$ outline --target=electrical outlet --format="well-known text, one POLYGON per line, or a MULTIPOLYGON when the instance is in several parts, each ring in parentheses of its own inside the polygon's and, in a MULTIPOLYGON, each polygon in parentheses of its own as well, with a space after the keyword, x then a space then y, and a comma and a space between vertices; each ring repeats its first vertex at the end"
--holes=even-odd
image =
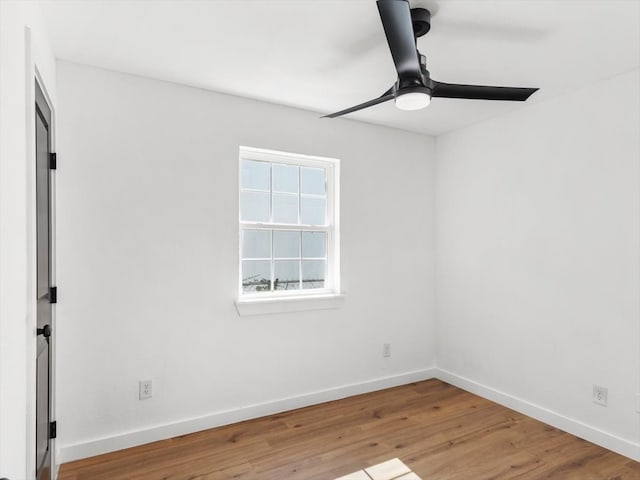
POLYGON ((141 400, 148 399, 152 397, 152 380, 142 380, 140 381, 139 382, 139 400, 141 400))
POLYGON ((383 345, 383 357, 386 358, 391 357, 391 345, 390 343, 386 343, 384 344, 383 345))
POLYGON ((636 412, 639 413, 640 413, 640 394, 636 394, 636 412))
POLYGON ((593 385, 593 402, 603 406, 607 406, 608 394, 608 389, 604 387, 593 385))

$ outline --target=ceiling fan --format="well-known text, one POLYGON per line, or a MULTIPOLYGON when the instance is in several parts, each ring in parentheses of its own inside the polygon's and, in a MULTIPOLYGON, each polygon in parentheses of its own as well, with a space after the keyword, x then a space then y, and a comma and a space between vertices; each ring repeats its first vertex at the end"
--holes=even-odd
POLYGON ((370 101, 324 116, 331 118, 337 117, 373 106, 394 99, 396 107, 402 110, 416 110, 427 107, 433 97, 511 101, 526 101, 538 88, 468 85, 439 82, 432 79, 426 67, 426 57, 417 50, 417 39, 427 33, 431 27, 431 12, 423 8, 411 8, 407 0, 378 0, 377 5, 387 40, 398 75, 398 79, 393 86, 379 97, 370 101))

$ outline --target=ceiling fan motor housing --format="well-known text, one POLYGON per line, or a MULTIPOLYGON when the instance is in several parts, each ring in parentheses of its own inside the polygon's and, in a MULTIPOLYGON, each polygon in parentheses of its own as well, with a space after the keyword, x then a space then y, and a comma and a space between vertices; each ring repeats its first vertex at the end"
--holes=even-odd
POLYGON ((431 95, 433 83, 430 77, 430 73, 426 65, 426 57, 418 51, 420 63, 420 72, 419 76, 399 77, 395 85, 394 92, 396 95, 400 92, 409 91, 417 91, 424 92, 431 95))

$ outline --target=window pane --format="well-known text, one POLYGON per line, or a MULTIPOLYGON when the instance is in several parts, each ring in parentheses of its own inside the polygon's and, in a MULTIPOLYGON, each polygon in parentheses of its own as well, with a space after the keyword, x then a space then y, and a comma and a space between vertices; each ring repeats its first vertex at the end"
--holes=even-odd
POLYGON ((274 287, 275 290, 296 290, 300 288, 299 281, 299 261, 284 261, 275 261, 275 272, 274 276, 275 280, 274 287))
POLYGON ((325 225, 325 212, 326 208, 325 206, 326 202, 325 198, 313 197, 302 197, 301 198, 301 223, 307 225, 325 225))
POLYGON ((253 261, 242 261, 242 277, 243 293, 251 292, 270 291, 270 261, 261 261, 263 260, 253 261))
POLYGON ((253 189, 270 191, 270 164, 265 162, 261 162, 246 160, 242 160, 242 188, 247 189, 253 189))
POLYGON ((325 260, 303 260, 302 265, 303 287, 304 289, 317 288, 324 288, 325 272, 325 260))
POLYGON ((270 195, 269 193, 255 192, 241 192, 241 219, 244 221, 267 222, 269 221, 269 199, 270 195))
POLYGON ((303 257, 314 257, 318 258, 325 257, 326 234, 323 232, 302 232, 302 253, 303 257))
POLYGON ((273 194, 273 222, 277 223, 294 224, 298 224, 298 197, 295 195, 273 194))
POLYGON ((298 193, 298 167, 294 166, 277 164, 272 164, 273 184, 273 191, 278 192, 298 193))
POLYGON ((274 258, 300 258, 300 232, 278 231, 274 231, 274 258))
POLYGON ((314 194, 323 195, 326 193, 325 184, 325 169, 321 168, 301 167, 301 193, 308 194, 314 194))
POLYGON ((243 258, 271 258, 271 230, 250 230, 248 229, 243 231, 243 258))

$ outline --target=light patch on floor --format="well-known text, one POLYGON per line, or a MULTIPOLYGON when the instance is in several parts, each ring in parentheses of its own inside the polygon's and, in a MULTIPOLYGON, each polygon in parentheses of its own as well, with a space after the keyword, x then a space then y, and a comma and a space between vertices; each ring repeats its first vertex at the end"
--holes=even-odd
POLYGON ((397 458, 393 459, 341 477, 334 480, 421 480, 419 476, 410 470, 402 461, 397 458))

